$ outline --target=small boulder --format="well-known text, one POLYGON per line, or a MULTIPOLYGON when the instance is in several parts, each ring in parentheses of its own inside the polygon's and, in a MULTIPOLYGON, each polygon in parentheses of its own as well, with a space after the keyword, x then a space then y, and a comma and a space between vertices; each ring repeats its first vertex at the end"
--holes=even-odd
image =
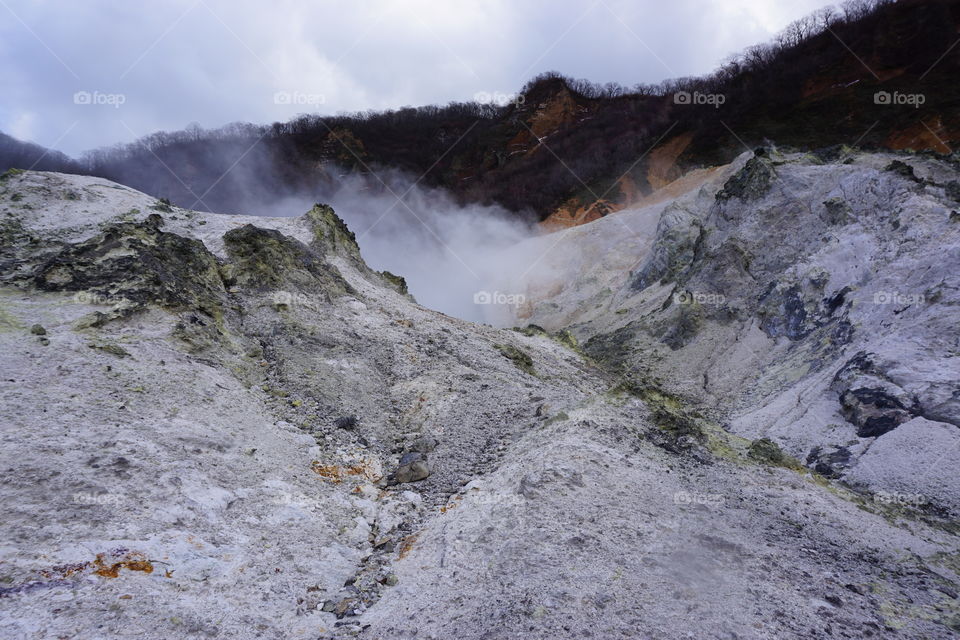
POLYGON ((345 416, 338 418, 334 421, 333 426, 337 428, 346 430, 350 430, 354 429, 357 425, 358 421, 356 416, 351 415, 349 416, 345 416))
POLYGON ((144 219, 143 224, 152 228, 155 230, 158 230, 165 225, 165 221, 161 215, 157 213, 150 214, 144 219))
POLYGON ((41 336, 47 333, 45 329, 42 325, 38 324, 33 324, 30 329, 30 334, 41 336))
POLYGON ((395 586, 399 583, 399 579, 396 575, 391 573, 386 576, 383 581, 383 584, 387 586, 395 586))
POLYGON ((860 387, 845 391, 840 398, 844 414, 848 421, 855 425, 859 437, 876 437, 888 432, 900 425, 910 420, 914 417, 908 407, 900 400, 881 388, 860 387))
POLYGON ((411 482, 416 482, 427 478, 432 473, 425 454, 417 452, 411 452, 403 455, 400 460, 398 468, 392 475, 390 479, 390 484, 401 484, 411 482))

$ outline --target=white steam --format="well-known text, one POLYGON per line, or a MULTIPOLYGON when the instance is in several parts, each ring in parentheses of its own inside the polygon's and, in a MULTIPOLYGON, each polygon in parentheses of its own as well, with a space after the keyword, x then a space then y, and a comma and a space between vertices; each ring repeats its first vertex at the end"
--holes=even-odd
MULTIPOLYGON (((501 324, 510 316, 501 308, 522 299, 523 292, 504 290, 503 283, 512 281, 516 265, 506 259, 507 249, 536 234, 530 222, 497 206, 457 205, 446 191, 417 185, 409 178, 395 172, 380 173, 388 188, 375 181, 377 189, 370 188, 370 178, 346 178, 335 192, 324 196, 324 202, 330 205, 356 235, 363 258, 372 269, 387 271, 405 277, 410 291, 420 304, 453 316, 474 321, 501 324)), ((309 200, 291 197, 279 203, 273 215, 300 215, 313 204, 309 200)))

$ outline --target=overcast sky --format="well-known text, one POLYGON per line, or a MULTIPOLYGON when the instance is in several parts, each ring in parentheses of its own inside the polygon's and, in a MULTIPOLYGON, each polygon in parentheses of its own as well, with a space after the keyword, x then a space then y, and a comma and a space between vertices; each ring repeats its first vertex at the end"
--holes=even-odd
POLYGON ((131 140, 154 131, 180 129, 193 122, 209 129, 233 121, 264 123, 288 119, 302 112, 332 113, 474 99, 475 94, 510 94, 536 73, 554 69, 572 77, 630 85, 710 72, 730 53, 769 38, 790 21, 830 2, 823 0, 401 0, 174 0, 143 2, 120 0, 0 0, 0 131, 75 155, 86 149, 131 140))

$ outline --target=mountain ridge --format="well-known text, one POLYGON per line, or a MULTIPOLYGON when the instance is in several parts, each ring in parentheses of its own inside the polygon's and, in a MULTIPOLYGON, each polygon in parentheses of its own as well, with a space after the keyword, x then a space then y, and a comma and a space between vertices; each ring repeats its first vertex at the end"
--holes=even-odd
MULTIPOLYGON (((752 46, 708 77, 677 79, 630 89, 569 79, 552 72, 535 77, 507 104, 467 103, 331 117, 309 115, 264 127, 237 123, 216 131, 160 132, 129 145, 95 151, 65 167, 60 157, 48 168, 101 175, 191 208, 254 213, 281 194, 297 193, 318 200, 337 187, 344 172, 366 176, 370 190, 384 190, 375 173, 388 166, 420 177, 424 184, 447 189, 463 202, 500 205, 519 215, 525 213, 553 228, 594 219, 635 203, 693 169, 725 165, 744 150, 773 141, 783 148, 813 149, 840 145, 949 153, 960 137, 955 78, 960 59, 954 44, 960 29, 960 8, 951 0, 903 0, 899 2, 851 3, 839 14, 816 13, 792 24, 771 43, 752 46), (897 103, 901 96, 923 99, 921 104, 897 103)), ((0 164, 14 166, 8 155, 0 164)))

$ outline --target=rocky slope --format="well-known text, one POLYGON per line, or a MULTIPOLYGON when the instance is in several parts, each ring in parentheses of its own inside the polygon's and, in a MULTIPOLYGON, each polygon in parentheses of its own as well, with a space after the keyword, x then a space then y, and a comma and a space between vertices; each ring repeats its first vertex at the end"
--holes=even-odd
MULTIPOLYGON (((899 229, 878 212, 868 222, 915 243, 874 245, 866 227, 854 255, 899 264, 926 260, 916 286, 944 278, 937 301, 882 319, 942 358, 951 358, 946 310, 956 294, 949 281, 951 224, 942 188, 912 181, 901 168, 885 173, 874 156, 849 165, 760 160, 723 169, 729 198, 710 206, 721 183, 635 213, 620 213, 543 241, 594 243, 604 256, 560 294, 536 299, 527 316, 554 331, 569 323, 586 342, 586 357, 567 332, 498 329, 457 320, 416 305, 397 277, 367 269, 348 228, 323 205, 296 219, 216 215, 183 210, 100 178, 14 171, 0 178, 0 349, 3 353, 0 585, 0 635, 5 638, 574 638, 692 638, 953 637, 960 629, 957 525, 951 502, 937 495, 937 509, 874 497, 812 472, 768 441, 728 433, 719 411, 697 410, 708 397, 743 401, 731 430, 797 449, 762 412, 803 383, 815 408, 822 377, 852 396, 849 410, 869 424, 878 403, 857 389, 918 395, 893 421, 910 418, 877 439, 868 453, 911 428, 949 430, 941 386, 948 363, 932 360, 905 373, 888 364, 894 353, 876 346, 857 361, 852 344, 833 337, 840 322, 818 306, 798 319, 797 303, 841 286, 856 261, 837 249, 832 272, 811 282, 804 259, 820 223, 784 220, 797 211, 776 204, 762 176, 774 175, 801 192, 819 171, 842 182, 848 171, 878 211, 903 206, 899 229), (659 310, 677 278, 697 292, 708 278, 742 280, 744 270, 760 278, 767 324, 750 325, 754 307, 675 318, 680 303, 659 310), (755 235, 806 233, 775 251, 735 250, 731 238, 751 224, 755 235), (601 231, 635 214, 655 223, 656 233, 612 240, 601 231), (737 330, 750 338, 724 359, 694 350, 711 335, 728 348, 737 330), (793 372, 813 346, 820 345, 820 365, 776 378, 775 364, 793 372), (731 393, 753 366, 762 372, 753 396, 731 393), (799 279, 766 292, 764 275, 778 269, 799 279), (713 372, 701 395, 692 373, 699 365, 713 372), (659 321, 671 334, 666 352, 652 326, 659 321)), ((856 306, 830 303, 856 341, 888 337, 857 326, 856 306)), ((921 180, 944 181, 950 168, 932 161, 916 168, 921 180)), ((856 202, 823 215, 858 219, 864 209, 856 202)))
POLYGON ((815 155, 760 149, 705 177, 679 197, 621 213, 569 232, 538 238, 515 248, 516 261, 542 256, 520 283, 502 283, 525 292, 529 301, 505 322, 529 322, 549 329, 570 328, 594 358, 640 380, 654 378, 716 418, 734 433, 750 438, 770 437, 817 472, 869 489, 913 496, 933 511, 960 513, 960 213, 960 169, 953 158, 920 155, 870 154, 839 148, 815 155))

